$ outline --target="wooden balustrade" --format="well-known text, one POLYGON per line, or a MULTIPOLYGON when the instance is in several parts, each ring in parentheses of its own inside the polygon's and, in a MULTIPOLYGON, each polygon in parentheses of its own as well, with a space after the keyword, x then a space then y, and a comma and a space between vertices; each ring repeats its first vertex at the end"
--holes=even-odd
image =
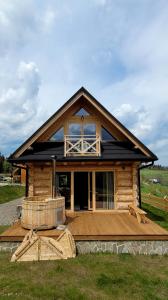
POLYGON ((100 140, 99 136, 91 135, 65 135, 64 138, 64 156, 99 156, 100 154, 100 140))

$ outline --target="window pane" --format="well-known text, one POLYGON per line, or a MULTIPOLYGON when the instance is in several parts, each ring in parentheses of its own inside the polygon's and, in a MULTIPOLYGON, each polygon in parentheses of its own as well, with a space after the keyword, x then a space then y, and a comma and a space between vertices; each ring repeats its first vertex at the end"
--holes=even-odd
POLYGON ((117 140, 107 131, 109 130, 107 130, 103 127, 102 126, 101 132, 102 140, 111 140, 112 141, 117 140))
POLYGON ((63 127, 61 128, 56 132, 54 134, 50 139, 50 141, 63 141, 64 139, 64 128, 63 127))
POLYGON ((71 183, 71 174, 70 172, 66 172, 60 173, 62 172, 57 172, 56 175, 56 183, 57 195, 59 195, 65 197, 65 207, 66 209, 70 209, 71 203, 71 195, 70 191, 71 183))
POLYGON ((84 131, 84 135, 92 135, 90 136, 96 135, 96 125, 93 123, 88 124, 90 123, 86 124, 84 124, 83 131, 84 131))
POLYGON ((74 115, 79 116, 87 116, 90 114, 83 108, 82 108, 74 115))
POLYGON ((96 172, 96 209, 110 209, 114 208, 114 183, 113 172, 96 172))
POLYGON ((81 135, 81 125, 77 123, 73 123, 69 124, 69 135, 81 135))

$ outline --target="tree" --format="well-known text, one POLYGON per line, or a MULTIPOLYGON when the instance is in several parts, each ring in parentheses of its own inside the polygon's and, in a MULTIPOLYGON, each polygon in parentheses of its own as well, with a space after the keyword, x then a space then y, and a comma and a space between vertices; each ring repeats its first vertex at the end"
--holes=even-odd
POLYGON ((0 173, 3 173, 3 166, 5 158, 1 153, 0 151, 0 173))
POLYGON ((5 159, 4 158, 3 165, 3 172, 6 173, 10 173, 12 169, 12 167, 10 163, 5 159))

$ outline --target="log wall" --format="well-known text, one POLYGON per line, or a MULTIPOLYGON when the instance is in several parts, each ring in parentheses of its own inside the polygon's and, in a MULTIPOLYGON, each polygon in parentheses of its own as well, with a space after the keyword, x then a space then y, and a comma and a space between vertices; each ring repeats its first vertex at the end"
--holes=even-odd
POLYGON ((29 181, 28 188, 29 186, 28 192, 28 196, 32 197, 33 196, 51 196, 52 194, 52 173, 51 164, 44 164, 46 163, 40 164, 36 163, 34 164, 30 164, 29 167, 29 181))
MULTIPOLYGON (((128 209, 128 205, 133 203, 138 206, 138 197, 139 199, 138 190, 138 175, 137 177, 138 164, 134 163, 125 165, 123 164, 111 164, 111 165, 106 162, 101 165, 81 164, 77 163, 80 165, 70 163, 72 165, 66 164, 59 164, 55 167, 57 171, 66 172, 71 172, 71 178, 74 171, 114 171, 114 189, 115 193, 114 197, 115 205, 115 209, 119 210, 123 210, 128 209)), ((51 163, 35 163, 29 165, 29 187, 28 192, 29 190, 28 197, 37 196, 52 196, 52 168, 51 163)), ((73 200, 72 200, 71 206, 73 209, 73 200)), ((95 195, 93 195, 93 200, 95 199, 95 195)), ((73 194, 70 198, 73 199, 73 194)), ((94 202, 92 207, 95 207, 94 202)), ((71 195, 73 190, 72 188, 71 195)))
POLYGON ((135 203, 133 204, 137 205, 138 203, 138 188, 137 165, 135 164, 131 164, 133 165, 122 167, 124 166, 120 166, 116 169, 115 176, 116 180, 115 185, 116 206, 115 208, 118 209, 127 209, 129 204, 135 203))

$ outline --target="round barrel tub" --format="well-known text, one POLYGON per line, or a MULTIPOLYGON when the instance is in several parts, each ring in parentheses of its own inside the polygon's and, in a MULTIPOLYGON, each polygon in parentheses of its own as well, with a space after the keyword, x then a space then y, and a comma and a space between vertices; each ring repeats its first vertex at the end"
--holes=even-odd
POLYGON ((65 220, 65 199, 64 197, 60 197, 52 199, 53 198, 48 198, 46 199, 40 196, 36 196, 34 197, 28 197, 23 200, 22 205, 21 223, 22 227, 26 228, 27 229, 33 229, 44 230, 53 228, 57 226, 57 225, 64 224, 65 220))

